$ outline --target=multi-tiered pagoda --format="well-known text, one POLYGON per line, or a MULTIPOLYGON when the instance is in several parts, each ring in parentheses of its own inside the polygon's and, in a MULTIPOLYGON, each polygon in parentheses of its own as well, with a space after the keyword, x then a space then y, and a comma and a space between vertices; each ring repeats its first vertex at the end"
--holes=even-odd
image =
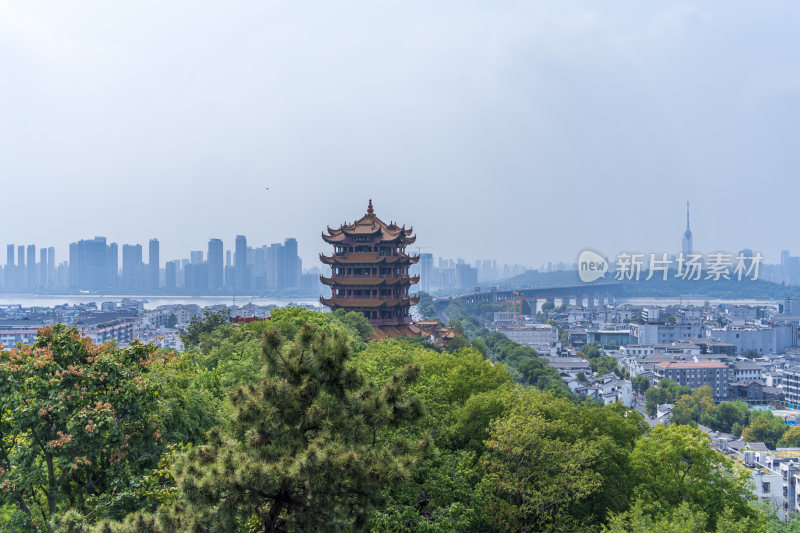
POLYGON ((331 298, 320 297, 321 302, 333 310, 339 309, 361 312, 378 330, 381 336, 399 336, 409 334, 409 327, 412 321, 409 309, 420 301, 418 296, 410 296, 408 289, 419 281, 419 276, 410 277, 409 271, 410 265, 417 263, 420 257, 406 254, 405 247, 415 242, 413 228, 407 229, 394 223, 386 224, 375 215, 370 199, 366 215, 351 224, 344 224, 338 229, 328 228, 328 234, 321 237, 335 248, 332 256, 320 255, 321 261, 331 267, 331 277, 320 276, 321 282, 331 287, 331 298))

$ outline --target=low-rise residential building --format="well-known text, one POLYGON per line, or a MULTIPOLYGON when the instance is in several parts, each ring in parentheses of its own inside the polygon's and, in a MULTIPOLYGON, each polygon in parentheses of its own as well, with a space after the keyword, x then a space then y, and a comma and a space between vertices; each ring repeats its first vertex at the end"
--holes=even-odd
POLYGON ((576 373, 578 372, 591 373, 591 367, 588 361, 579 357, 546 357, 550 365, 560 372, 572 372, 576 373))
POLYGON ((763 368, 759 365, 751 361, 741 360, 732 363, 733 377, 733 382, 736 382, 744 380, 760 380, 762 377, 763 368))
POLYGON ((0 322, 0 343, 7 348, 16 348, 18 344, 31 344, 35 342, 38 329, 46 326, 47 324, 41 321, 21 320, 5 320, 0 322))
POLYGON ((800 408, 800 366, 794 366, 784 370, 782 380, 782 386, 784 393, 784 404, 788 407, 792 409, 800 408))
POLYGON ((716 362, 709 361, 705 362, 664 362, 656 364, 654 369, 657 380, 664 379, 669 379, 681 385, 688 385, 694 390, 703 386, 710 386, 713 392, 714 400, 718 402, 727 400, 729 395, 729 368, 727 364, 716 362))
POLYGON ((527 345, 549 345, 558 342, 558 329, 552 325, 544 324, 534 324, 524 327, 510 327, 498 328, 497 331, 501 333, 511 340, 520 344, 527 345))
POLYGON ((652 345, 670 343, 686 339, 703 336, 703 328, 702 324, 631 324, 631 332, 637 343, 641 345, 652 345))
POLYGON ((601 329, 590 329, 586 331, 588 343, 595 342, 599 345, 604 347, 617 346, 623 346, 629 344, 631 335, 629 330, 601 329))
POLYGON ((783 390, 775 387, 769 387, 761 380, 742 380, 729 384, 729 395, 731 401, 741 400, 750 405, 767 405, 773 403, 782 401, 784 398, 783 390))
POLYGON ((797 339, 798 331, 797 324, 788 324, 769 327, 759 327, 753 326, 710 329, 706 334, 710 337, 735 345, 738 354, 742 354, 752 349, 759 354, 776 354, 781 353, 790 347, 797 346, 797 339))
POLYGON ((620 353, 626 356, 635 356, 637 357, 649 355, 655 353, 655 348, 652 346, 645 346, 641 345, 631 344, 620 347, 620 353))

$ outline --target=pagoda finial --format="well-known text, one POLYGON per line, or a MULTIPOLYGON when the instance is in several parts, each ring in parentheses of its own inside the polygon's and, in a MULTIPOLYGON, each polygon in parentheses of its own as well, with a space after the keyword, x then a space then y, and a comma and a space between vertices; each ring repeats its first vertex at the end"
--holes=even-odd
POLYGON ((367 215, 371 216, 375 214, 374 213, 372 201, 373 200, 369 199, 368 207, 367 211, 367 215))

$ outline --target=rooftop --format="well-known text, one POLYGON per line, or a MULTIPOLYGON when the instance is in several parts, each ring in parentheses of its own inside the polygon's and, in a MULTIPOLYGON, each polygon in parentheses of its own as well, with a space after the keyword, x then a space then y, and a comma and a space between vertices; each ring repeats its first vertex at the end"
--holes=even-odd
POLYGON ((710 361, 705 361, 703 362, 665 362, 657 363, 656 366, 666 369, 700 369, 723 368, 727 368, 727 365, 722 363, 710 361))

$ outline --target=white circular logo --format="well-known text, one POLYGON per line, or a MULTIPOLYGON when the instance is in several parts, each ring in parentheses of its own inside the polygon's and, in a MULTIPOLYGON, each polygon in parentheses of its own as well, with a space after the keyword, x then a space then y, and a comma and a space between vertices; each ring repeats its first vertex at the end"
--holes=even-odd
POLYGON ((608 262, 602 255, 592 250, 584 250, 579 254, 578 261, 578 273, 581 281, 588 283, 604 277, 608 269, 608 262))

